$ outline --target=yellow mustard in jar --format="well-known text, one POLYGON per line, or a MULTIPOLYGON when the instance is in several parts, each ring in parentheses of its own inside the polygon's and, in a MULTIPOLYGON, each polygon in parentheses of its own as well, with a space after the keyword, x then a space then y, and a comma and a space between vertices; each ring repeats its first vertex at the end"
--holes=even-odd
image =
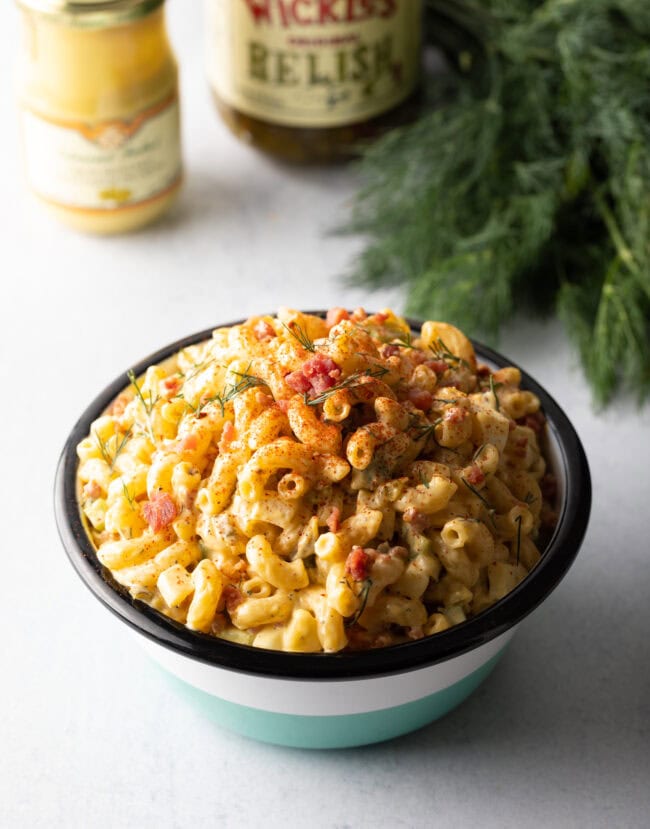
POLYGON ((25 40, 20 63, 21 90, 20 101, 26 175, 32 192, 61 220, 79 230, 103 234, 127 232, 153 221, 171 205, 181 183, 181 163, 177 64, 167 36, 162 0, 19 0, 25 40))

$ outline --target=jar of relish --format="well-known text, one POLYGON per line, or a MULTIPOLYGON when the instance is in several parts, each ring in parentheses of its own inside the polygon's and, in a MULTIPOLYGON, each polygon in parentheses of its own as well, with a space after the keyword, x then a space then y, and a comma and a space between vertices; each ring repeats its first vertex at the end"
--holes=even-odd
POLYGON ((413 107, 420 74, 422 15, 422 0, 208 0, 208 75, 218 109, 226 123, 240 138, 277 157, 296 162, 321 162, 350 157, 359 144, 406 120, 413 107))

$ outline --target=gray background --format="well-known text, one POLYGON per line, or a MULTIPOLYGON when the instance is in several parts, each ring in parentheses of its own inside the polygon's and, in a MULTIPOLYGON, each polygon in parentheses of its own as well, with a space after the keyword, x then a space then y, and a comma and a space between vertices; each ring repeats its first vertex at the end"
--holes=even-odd
POLYGON ((170 27, 182 68, 186 184, 176 209, 158 225, 133 237, 89 239, 55 225, 29 202, 23 188, 9 59, 18 39, 17 14, 7 1, 0 12, 0 162, 2 166, 0 344, 0 462, 2 670, 0 685, 0 825, 8 827, 268 827, 485 826, 640 827, 648 825, 650 769, 650 593, 648 528, 650 519, 650 414, 623 400, 597 416, 560 326, 518 322, 504 335, 500 348, 542 382, 564 407, 584 440, 594 478, 594 507, 589 532, 577 562, 556 592, 525 622, 497 670, 468 702, 437 724, 391 743, 357 750, 313 753, 257 744, 222 731, 176 697, 133 640, 85 590, 66 561, 54 527, 51 504, 54 466, 67 433, 89 399, 128 365, 167 342, 211 325, 285 304, 301 307, 402 305, 398 294, 363 296, 337 282, 360 241, 332 239, 325 232, 342 217, 356 183, 352 172, 289 170, 257 155, 231 137, 213 112, 203 71, 202 10, 197 2, 171 0, 170 27))

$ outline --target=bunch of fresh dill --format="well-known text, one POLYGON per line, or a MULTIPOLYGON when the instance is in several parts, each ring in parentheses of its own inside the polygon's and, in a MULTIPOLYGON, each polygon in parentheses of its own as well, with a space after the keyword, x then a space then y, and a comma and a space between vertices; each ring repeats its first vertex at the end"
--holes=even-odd
POLYGON ((352 281, 368 286, 407 284, 409 311, 422 317, 448 319, 474 334, 495 339, 501 325, 521 306, 545 313, 557 311, 576 341, 597 402, 605 404, 619 387, 627 386, 645 399, 650 392, 650 0, 429 0, 429 42, 443 47, 453 68, 444 79, 445 99, 409 126, 395 130, 365 152, 361 167, 364 182, 354 204, 348 231, 365 235, 369 243, 353 267, 352 281))

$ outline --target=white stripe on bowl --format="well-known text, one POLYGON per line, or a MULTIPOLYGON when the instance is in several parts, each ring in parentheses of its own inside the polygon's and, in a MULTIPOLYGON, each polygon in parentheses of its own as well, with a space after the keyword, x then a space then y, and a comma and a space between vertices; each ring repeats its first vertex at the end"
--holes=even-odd
POLYGON ((471 651, 438 664, 392 675, 363 679, 317 680, 285 679, 240 673, 204 663, 170 650, 138 634, 138 641, 155 661, 174 675, 200 690, 230 702, 256 709, 285 714, 317 716, 356 714, 390 708, 417 700, 442 690, 461 680, 482 666, 507 644, 516 630, 516 626, 496 638, 471 651))

